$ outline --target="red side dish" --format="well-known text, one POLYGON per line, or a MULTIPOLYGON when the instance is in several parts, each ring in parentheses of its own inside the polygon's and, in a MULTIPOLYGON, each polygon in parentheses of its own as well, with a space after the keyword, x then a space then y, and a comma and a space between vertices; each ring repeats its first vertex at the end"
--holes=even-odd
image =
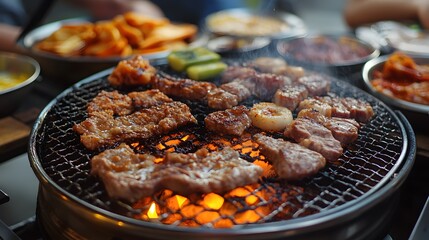
POLYGON ((427 105, 429 105, 429 65, 419 65, 409 56, 401 52, 395 52, 389 57, 381 70, 374 71, 373 80, 371 83, 376 90, 384 94, 407 101, 427 105))

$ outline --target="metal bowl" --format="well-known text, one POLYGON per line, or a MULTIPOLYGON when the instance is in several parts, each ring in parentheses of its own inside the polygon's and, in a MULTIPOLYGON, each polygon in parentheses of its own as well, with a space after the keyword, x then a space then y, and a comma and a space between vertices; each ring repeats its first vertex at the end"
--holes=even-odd
MULTIPOLYGON (((382 69, 384 64, 390 55, 386 55, 371 60, 366 63, 363 68, 362 75, 365 84, 369 91, 374 95, 388 104, 402 109, 420 113, 429 114, 429 105, 426 105, 410 102, 384 94, 376 90, 373 86, 371 82, 373 80, 374 72, 382 69)), ((413 60, 418 64, 429 64, 429 56, 412 56, 413 60)))
POLYGON ((244 38, 267 37, 274 39, 281 39, 299 36, 305 34, 307 30, 303 21, 295 15, 285 12, 276 11, 272 12, 259 12, 255 10, 244 8, 235 8, 221 11, 211 14, 205 18, 205 26, 210 33, 217 35, 244 38), (283 26, 280 30, 276 31, 268 26, 262 26, 259 28, 254 24, 258 24, 258 20, 266 20, 278 24, 283 24, 283 26), (242 24, 236 28, 236 24, 242 24))
POLYGON ((4 52, 0 52, 0 74, 24 75, 26 79, 23 81, 13 86, 0 91, 0 116, 4 116, 9 114, 18 108, 22 102, 26 95, 30 90, 34 82, 38 77, 40 73, 40 66, 37 61, 30 57, 22 55, 11 53, 4 52))
MULTIPOLYGON (((68 24, 75 24, 87 22, 89 20, 82 18, 74 18, 54 22, 43 25, 31 31, 18 42, 18 46, 25 52, 37 60, 41 66, 43 76, 48 80, 69 85, 76 82, 81 79, 107 68, 115 66, 119 61, 131 56, 123 57, 116 56, 112 57, 97 57, 87 56, 65 57, 38 50, 33 47, 36 43, 49 36, 63 25, 68 24)), ((157 52, 142 55, 147 59, 152 60, 165 58, 170 52, 169 50, 157 52)), ((198 35, 191 45, 196 46, 203 44, 206 39, 198 35)))
MULTIPOLYGON (((429 105, 425 105, 406 101, 392 96, 387 95, 376 90, 373 86, 371 82, 373 79, 374 71, 381 70, 384 64, 390 55, 386 55, 371 60, 366 63, 363 68, 362 75, 363 80, 364 84, 368 91, 381 100, 386 103, 400 110, 409 120, 413 127, 415 131, 429 133, 429 129, 426 126, 429 120, 429 105)), ((429 56, 415 55, 410 55, 417 64, 429 64, 429 56)))
POLYGON ((309 69, 331 73, 337 76, 347 76, 354 73, 361 73, 363 66, 367 61, 377 57, 380 55, 380 51, 369 44, 352 36, 346 35, 324 34, 317 34, 313 35, 308 35, 287 40, 279 41, 276 45, 278 53, 286 59, 289 63, 303 66, 309 69))

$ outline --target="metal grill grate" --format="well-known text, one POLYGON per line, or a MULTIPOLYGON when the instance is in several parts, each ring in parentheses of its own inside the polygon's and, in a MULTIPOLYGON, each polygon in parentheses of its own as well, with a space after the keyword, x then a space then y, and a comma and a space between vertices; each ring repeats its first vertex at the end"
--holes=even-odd
MULTIPOLYGON (((290 183, 273 178, 269 173, 257 184, 240 188, 239 192, 234 190, 222 196, 223 204, 220 208, 209 206, 202 201, 210 194, 188 196, 184 204, 177 208, 177 197, 170 191, 164 191, 151 198, 145 198, 134 204, 113 200, 108 197, 101 182, 90 174, 90 158, 98 153, 86 150, 80 142, 78 134, 72 130, 73 124, 83 121, 86 116, 86 104, 102 90, 114 90, 106 81, 107 75, 78 85, 57 99, 41 122, 41 126, 36 133, 35 148, 42 166, 48 177, 62 189, 88 203, 114 213, 147 221, 184 226, 226 227, 243 224, 281 221, 319 213, 336 207, 374 191, 389 179, 399 165, 400 156, 403 149, 403 135, 392 113, 376 99, 344 82, 333 79, 331 91, 340 96, 350 96, 368 101, 374 108, 376 115, 372 120, 360 129, 358 140, 347 148, 337 163, 330 164, 315 176, 302 181, 290 183), (152 203, 156 203, 158 216, 154 218, 149 217, 148 212, 152 203)), ((143 141, 136 142, 132 145, 137 152, 148 152, 161 157, 168 149, 185 153, 194 151, 202 146, 214 148, 229 145, 241 152, 242 157, 249 161, 263 161, 251 139, 251 135, 259 130, 250 129, 248 134, 240 138, 226 139, 209 133, 201 128, 204 118, 211 110, 201 103, 187 102, 200 123, 198 127, 182 128, 167 136, 159 136, 143 141)), ((244 104, 251 105, 254 99, 244 104)))

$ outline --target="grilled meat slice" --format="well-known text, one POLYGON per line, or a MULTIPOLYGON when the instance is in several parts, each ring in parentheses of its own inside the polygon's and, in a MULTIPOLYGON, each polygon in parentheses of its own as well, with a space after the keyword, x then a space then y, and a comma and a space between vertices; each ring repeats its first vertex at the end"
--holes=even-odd
POLYGON ((148 90, 139 92, 132 92, 128 93, 128 95, 132 100, 135 111, 136 110, 144 108, 148 108, 154 106, 160 105, 164 103, 174 102, 173 101, 173 100, 163 93, 157 89, 152 89, 148 90))
POLYGON ((304 147, 298 144, 289 142, 282 139, 277 139, 261 134, 256 134, 253 139, 259 144, 259 148, 264 156, 266 156, 267 160, 271 162, 276 172, 280 178, 288 180, 299 180, 311 176, 315 174, 326 165, 326 160, 321 154, 304 147))
POLYGON ((225 134, 241 136, 247 128, 251 126, 251 120, 248 115, 249 110, 244 106, 238 106, 223 111, 219 111, 211 113, 204 119, 206 128, 213 132, 225 134))
POLYGON ((284 86, 288 86, 292 84, 292 80, 288 77, 287 76, 265 73, 259 73, 261 74, 256 74, 252 79, 255 84, 255 88, 252 92, 252 94, 264 101, 268 101, 272 99, 275 93, 279 88, 283 88, 284 86))
POLYGON ((239 97, 236 95, 226 91, 220 88, 218 88, 211 90, 207 95, 207 102, 208 106, 214 109, 228 109, 238 105, 239 101, 239 97))
POLYGON ((313 120, 305 118, 297 118, 287 127, 284 133, 285 136, 293 139, 301 145, 306 147, 321 154, 329 161, 335 161, 343 154, 343 149, 340 142, 334 138, 330 130, 313 120))
POLYGON ((305 71, 302 67, 296 66, 289 66, 285 60, 281 58, 265 57, 261 57, 253 60, 247 63, 247 66, 252 67, 261 72, 266 73, 270 73, 279 75, 283 75, 288 77, 294 81, 305 75, 305 71))
POLYGON ((277 90, 273 98, 273 102, 278 105, 281 106, 285 107, 292 111, 296 109, 300 102, 307 98, 308 96, 308 92, 306 88, 302 85, 295 85, 291 86, 286 86, 277 90))
POLYGON ((240 186, 256 183, 261 175, 263 171, 260 167, 240 158, 238 152, 228 147, 224 148, 223 150, 209 153, 206 148, 201 149, 194 153, 185 154, 175 153, 167 153, 164 161, 158 164, 153 163, 153 156, 141 154, 135 154, 130 147, 123 143, 115 149, 107 150, 91 159, 91 173, 100 177, 103 182, 110 197, 114 198, 127 200, 133 202, 143 197, 150 196, 163 189, 168 189, 173 191, 178 194, 186 196, 192 193, 205 193, 214 192, 220 194, 240 186))
POLYGON ((332 117, 334 118, 330 118, 327 122, 325 122, 324 126, 330 130, 335 139, 336 139, 341 142, 342 146, 345 146, 350 144, 354 142, 358 138, 359 124, 353 119, 340 118, 332 117))
POLYGON ((149 90, 140 92, 132 92, 126 95, 125 94, 121 94, 116 90, 111 92, 103 91, 98 94, 88 105, 87 111, 90 116, 95 112, 104 111, 111 111, 112 114, 121 116, 130 114, 135 111, 142 108, 147 108, 153 106, 162 104, 168 102, 174 101, 167 96, 156 89, 149 90))
POLYGON ((88 103, 87 110, 88 114, 91 116, 96 112, 105 111, 109 111, 115 115, 127 115, 131 113, 133 109, 132 99, 127 95, 121 94, 117 91, 108 92, 103 90, 90 102, 88 103))
POLYGON ((265 73, 279 74, 283 74, 284 73, 287 66, 288 66, 286 61, 285 60, 281 58, 264 57, 260 57, 248 62, 246 65, 250 67, 254 68, 259 71, 265 73))
POLYGON ((120 61, 112 72, 108 78, 109 83, 114 86, 129 85, 144 85, 152 83, 152 82, 156 76, 157 70, 151 65, 150 65, 149 61, 145 59, 139 55, 132 57, 132 58, 120 61))
POLYGON ((310 96, 319 96, 324 95, 328 93, 330 89, 330 81, 326 76, 319 74, 310 74, 299 78, 297 81, 298 84, 302 84, 303 85, 307 88, 309 97, 310 96))
POLYGON ((100 177, 109 196, 113 198, 119 198, 128 200, 131 202, 138 200, 142 194, 141 192, 149 194, 154 192, 152 185, 144 184, 145 176, 155 171, 156 165, 154 162, 155 158, 154 156, 147 154, 136 154, 127 144, 123 143, 116 148, 107 150, 93 157, 90 162, 91 166, 91 174, 100 177))
POLYGON ((196 81, 189 79, 171 79, 163 77, 157 77, 153 84, 153 87, 159 90, 169 96, 182 98, 190 100, 201 100, 205 99, 208 93, 212 90, 217 88, 215 84, 207 82, 202 82, 196 81))
POLYGON ((367 122, 373 117, 374 113, 372 106, 368 103, 364 101, 353 98, 348 97, 340 99, 342 103, 350 112, 350 116, 360 122, 366 123, 367 122))
POLYGON ((245 79, 252 76, 256 74, 256 72, 253 68, 237 66, 230 66, 222 73, 222 77, 221 82, 223 83, 227 83, 232 81, 236 79, 245 79))
POLYGON ((237 96, 238 103, 250 97, 254 88, 254 84, 249 82, 250 81, 242 80, 234 80, 234 81, 220 85, 221 89, 234 95, 237 96))
POLYGON ((373 109, 369 103, 363 101, 348 97, 344 98, 328 96, 320 97, 309 98, 304 100, 299 104, 298 109, 299 111, 303 109, 315 109, 327 117, 331 117, 350 118, 354 119, 359 122, 367 122, 371 119, 374 113, 373 109))
POLYGON ((342 146, 345 146, 352 143, 357 139, 360 126, 358 122, 353 119, 341 118, 334 117, 332 118, 328 118, 316 110, 312 109, 304 109, 298 113, 298 117, 302 117, 311 119, 326 127, 326 128, 330 130, 334 138, 341 142, 342 146))
POLYGON ((172 102, 140 110, 129 115, 123 116, 115 117, 107 111, 95 112, 88 118, 82 122, 73 126, 74 130, 81 135, 80 139, 83 145, 90 150, 94 150, 101 147, 112 145, 118 142, 139 138, 148 138, 158 134, 164 134, 184 125, 197 122, 191 113, 189 107, 185 104, 178 102, 172 102))

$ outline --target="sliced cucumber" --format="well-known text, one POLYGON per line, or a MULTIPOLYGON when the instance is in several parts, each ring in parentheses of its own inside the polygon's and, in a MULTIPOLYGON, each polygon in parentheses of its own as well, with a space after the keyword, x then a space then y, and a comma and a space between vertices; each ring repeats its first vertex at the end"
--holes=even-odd
POLYGON ((204 80, 212 78, 222 73, 227 67, 228 66, 224 63, 219 61, 218 62, 214 62, 202 64, 195 65, 188 67, 186 71, 189 78, 195 80, 204 80))
POLYGON ((178 50, 174 51, 167 56, 167 60, 172 68, 177 71, 185 71, 187 67, 197 64, 219 61, 222 57, 220 55, 214 52, 202 47, 197 48, 178 50))

